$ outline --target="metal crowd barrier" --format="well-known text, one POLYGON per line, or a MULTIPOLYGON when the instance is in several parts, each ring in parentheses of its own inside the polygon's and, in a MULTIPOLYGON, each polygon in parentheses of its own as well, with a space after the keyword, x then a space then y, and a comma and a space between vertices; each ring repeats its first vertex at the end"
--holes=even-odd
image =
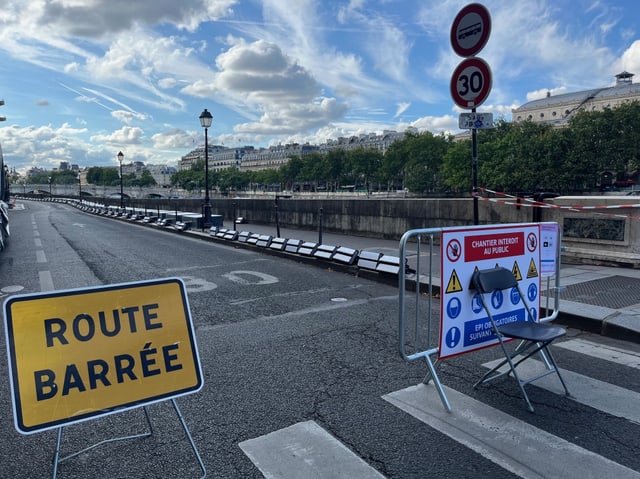
MULTIPOLYGON (((398 350, 404 360, 409 362, 425 359, 429 371, 423 381, 427 385, 432 378, 445 410, 452 411, 437 373, 440 331, 440 270, 441 266, 440 245, 442 233, 448 230, 465 230, 464 226, 452 228, 430 228, 409 230, 402 237, 399 244, 399 262, 407 266, 398 270, 399 311, 398 316, 398 350)), ((561 234, 558 230, 555 255, 555 267, 554 272, 541 276, 541 289, 545 292, 541 295, 540 308, 540 322, 551 321, 558 317, 560 302, 560 266, 561 234)), ((539 223, 541 224, 556 225, 556 223, 539 223)), ((542 356, 544 362, 548 364, 546 357, 542 356)), ((497 225, 487 225, 488 229, 497 225)))

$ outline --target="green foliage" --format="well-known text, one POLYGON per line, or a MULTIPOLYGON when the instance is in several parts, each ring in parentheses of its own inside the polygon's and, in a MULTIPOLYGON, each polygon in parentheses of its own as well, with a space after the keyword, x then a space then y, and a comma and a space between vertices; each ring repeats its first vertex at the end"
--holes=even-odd
POLYGON ((118 167, 90 167, 87 172, 87 183, 92 184, 103 186, 115 186, 120 184, 119 171, 118 167))
POLYGON ((59 171, 46 171, 37 173, 29 177, 29 183, 38 184, 48 184, 50 180, 52 184, 74 184, 78 183, 78 178, 77 173, 71 170, 65 170, 59 171))

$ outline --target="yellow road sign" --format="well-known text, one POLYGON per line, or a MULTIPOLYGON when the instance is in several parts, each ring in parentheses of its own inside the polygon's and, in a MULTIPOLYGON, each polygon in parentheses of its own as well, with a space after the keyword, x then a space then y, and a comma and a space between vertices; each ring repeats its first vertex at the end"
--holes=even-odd
POLYGON ((15 426, 18 431, 26 434, 61 426, 194 392, 202 387, 202 375, 184 283, 178 278, 163 279, 82 289, 14 296, 5 301, 5 328, 9 353, 15 426))

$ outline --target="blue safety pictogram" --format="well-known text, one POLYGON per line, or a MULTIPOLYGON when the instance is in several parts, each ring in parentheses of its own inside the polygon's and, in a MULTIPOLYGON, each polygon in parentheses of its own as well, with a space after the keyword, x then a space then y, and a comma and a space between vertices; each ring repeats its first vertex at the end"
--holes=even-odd
POLYGON ((477 314, 481 312, 483 308, 480 296, 479 294, 475 294, 472 299, 472 311, 477 314))
POLYGON ((451 349, 455 348, 461 340, 462 335, 460 329, 457 327, 451 327, 447 332, 445 339, 447 346, 451 349))
POLYGON ((491 303, 494 309, 498 309, 502 306, 504 298, 503 294, 501 290, 497 290, 492 293, 491 299, 491 303))
POLYGON ((447 313, 449 317, 453 319, 457 318, 460 314, 462 309, 461 301, 456 297, 454 297, 448 302, 447 307, 447 313))
POLYGON ((514 305, 516 305, 519 303, 520 299, 520 295, 517 288, 515 288, 515 287, 511 289, 510 296, 511 303, 514 305))
POLYGON ((531 301, 535 301, 538 295, 538 289, 536 285, 537 284, 531 283, 528 288, 527 292, 527 296, 530 302, 531 301))

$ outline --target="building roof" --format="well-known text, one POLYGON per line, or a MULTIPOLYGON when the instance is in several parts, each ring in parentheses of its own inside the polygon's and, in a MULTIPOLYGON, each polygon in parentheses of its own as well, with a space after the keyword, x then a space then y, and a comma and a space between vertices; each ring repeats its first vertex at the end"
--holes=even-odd
POLYGON ((557 95, 548 94, 545 98, 535 100, 528 102, 513 110, 513 113, 521 113, 531 110, 535 110, 566 105, 582 104, 590 100, 594 101, 624 97, 640 96, 640 83, 631 83, 632 74, 625 71, 616 75, 617 83, 613 86, 557 95))

